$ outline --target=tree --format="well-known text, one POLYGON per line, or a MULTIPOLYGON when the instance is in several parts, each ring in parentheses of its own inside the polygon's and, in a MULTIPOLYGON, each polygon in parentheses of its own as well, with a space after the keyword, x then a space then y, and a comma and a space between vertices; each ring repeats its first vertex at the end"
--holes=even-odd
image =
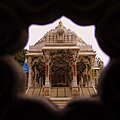
POLYGON ((99 68, 102 69, 104 66, 104 62, 99 58, 97 58, 97 63, 99 68))
POLYGON ((17 62, 20 63, 21 66, 23 66, 25 59, 25 54, 27 53, 27 49, 24 49, 18 53, 15 54, 15 57, 14 57, 17 62))

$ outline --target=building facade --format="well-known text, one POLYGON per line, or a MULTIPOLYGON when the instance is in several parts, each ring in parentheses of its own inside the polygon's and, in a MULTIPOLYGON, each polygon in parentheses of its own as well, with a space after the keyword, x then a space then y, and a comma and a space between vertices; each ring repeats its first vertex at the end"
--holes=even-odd
POLYGON ((93 50, 91 45, 86 44, 80 37, 76 35, 77 34, 64 26, 63 25, 61 21, 60 21, 58 25, 55 29, 52 29, 45 34, 35 45, 29 46, 29 50, 27 54, 26 55, 29 68, 28 83, 28 87, 43 87, 44 85, 44 92, 46 96, 50 96, 50 89, 53 87, 70 87, 72 90, 72 95, 75 96, 78 94, 78 86, 91 86, 97 83, 97 79, 99 74, 99 69, 96 60, 96 51, 93 50))

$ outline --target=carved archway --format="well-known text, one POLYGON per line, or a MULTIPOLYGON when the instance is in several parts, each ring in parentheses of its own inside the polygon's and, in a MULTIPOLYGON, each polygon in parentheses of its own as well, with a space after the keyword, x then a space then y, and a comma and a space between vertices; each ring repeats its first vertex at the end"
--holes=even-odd
POLYGON ((45 63, 41 61, 42 60, 38 57, 35 58, 35 56, 32 64, 33 77, 32 75, 33 81, 33 83, 32 81, 33 86, 39 86, 40 87, 41 85, 41 88, 44 84, 45 86, 45 63))
POLYGON ((72 72, 71 74, 72 71, 70 66, 68 62, 64 61, 57 61, 53 63, 51 67, 51 73, 50 71, 51 81, 51 85, 54 86, 69 86, 70 82, 71 84, 72 76, 72 72))
POLYGON ((86 67, 85 63, 82 61, 78 62, 77 63, 77 84, 81 83, 82 82, 83 72, 85 71, 86 67))
POLYGON ((80 56, 80 57, 77 63, 77 82, 78 84, 83 85, 88 84, 88 83, 90 80, 90 74, 89 73, 91 69, 91 64, 90 57, 86 56, 80 56))

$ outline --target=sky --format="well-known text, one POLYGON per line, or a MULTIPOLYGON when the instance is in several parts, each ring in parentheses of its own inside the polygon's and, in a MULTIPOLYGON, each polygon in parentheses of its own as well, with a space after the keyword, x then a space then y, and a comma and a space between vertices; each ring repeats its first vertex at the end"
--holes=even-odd
POLYGON ((57 26, 58 26, 60 20, 62 21, 63 25, 64 26, 68 29, 70 29, 70 30, 75 32, 78 36, 82 38, 83 41, 90 45, 92 45, 93 50, 96 51, 97 55, 96 54, 97 59, 98 57, 104 62, 104 66, 106 66, 108 64, 109 60, 109 56, 103 52, 101 48, 100 48, 94 35, 95 27, 93 25, 89 26, 80 26, 73 22, 69 19, 63 16, 62 18, 61 16, 61 18, 57 20, 52 23, 45 25, 31 25, 29 28, 29 36, 27 46, 26 44, 25 49, 28 49, 29 51, 29 46, 32 45, 33 45, 45 35, 43 34, 46 34, 49 30, 53 29, 57 26))

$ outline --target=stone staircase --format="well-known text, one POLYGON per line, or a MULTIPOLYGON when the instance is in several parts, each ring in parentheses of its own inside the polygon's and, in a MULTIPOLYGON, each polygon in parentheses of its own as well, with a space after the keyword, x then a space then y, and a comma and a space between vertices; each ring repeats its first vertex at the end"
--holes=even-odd
POLYGON ((71 89, 68 87, 52 87, 51 90, 51 96, 49 97, 53 97, 62 98, 71 97, 72 96, 71 93, 71 89))
POLYGON ((85 96, 89 97, 97 94, 97 92, 95 88, 93 87, 86 87, 80 86, 79 89, 79 96, 85 96))
MULTIPOLYGON (((52 86, 50 95, 49 97, 52 102, 60 108, 66 107, 64 106, 70 101, 68 100, 72 99, 71 88, 67 87, 53 87, 52 86)), ((97 93, 95 88, 91 87, 89 87, 79 86, 79 96, 82 96, 80 97, 84 96, 89 97, 93 95, 96 95, 97 93)), ((43 96, 42 92, 45 90, 39 87, 31 88, 33 87, 29 88, 26 92, 26 95, 31 96, 43 96)))
POLYGON ((65 107, 71 98, 50 98, 50 99, 57 107, 61 109, 65 107))

